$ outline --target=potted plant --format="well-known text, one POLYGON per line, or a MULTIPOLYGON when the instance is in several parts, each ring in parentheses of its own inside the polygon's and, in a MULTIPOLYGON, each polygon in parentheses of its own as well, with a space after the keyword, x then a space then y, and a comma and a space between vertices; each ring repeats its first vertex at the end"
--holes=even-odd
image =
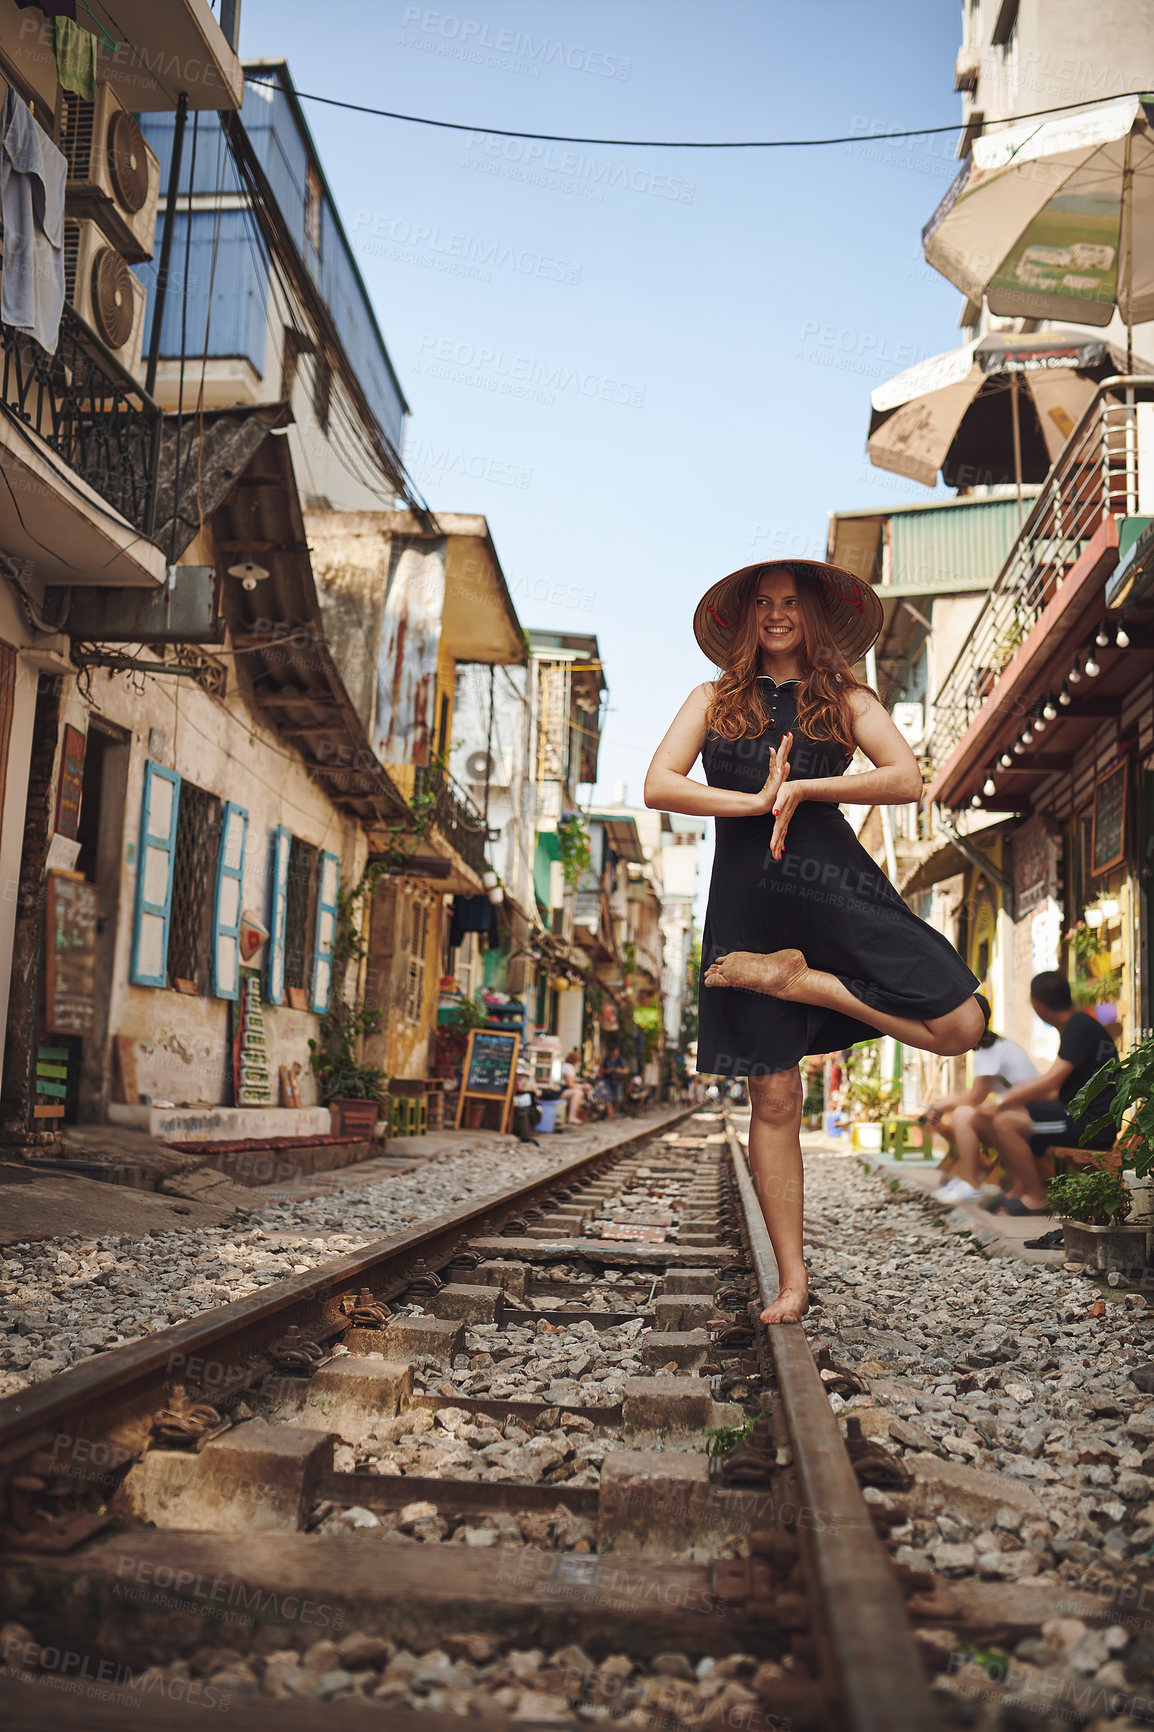
POLYGON ((444 1079, 451 1078, 464 1059, 470 1030, 484 1026, 487 1020, 486 1012, 474 999, 462 997, 439 1012, 434 1045, 435 1059, 433 1070, 435 1075, 444 1079))
POLYGON ((321 1018, 317 1039, 310 1039, 310 1066, 317 1078, 319 1092, 332 1113, 334 1131, 338 1134, 371 1133, 387 1091, 388 1077, 379 1066, 362 1063, 356 1056, 357 1044, 361 1037, 376 1031, 381 1021, 381 1010, 339 999, 321 1018))
POLYGON ((1099 1270, 1135 1271, 1144 1268, 1146 1261, 1146 1226, 1126 1224, 1132 1205, 1131 1191, 1121 1171, 1098 1166, 1085 1172, 1061 1174, 1047 1182, 1047 1197, 1053 1211, 1060 1217, 1066 1252, 1070 1257, 1099 1270))
POLYGON ((845 1104, 853 1121, 851 1137, 853 1149, 867 1152, 880 1152, 883 1145, 883 1121, 894 1114, 900 1104, 900 1089, 880 1075, 880 1047, 878 1041, 864 1042, 852 1050, 848 1064, 848 1082, 845 1091, 845 1104))

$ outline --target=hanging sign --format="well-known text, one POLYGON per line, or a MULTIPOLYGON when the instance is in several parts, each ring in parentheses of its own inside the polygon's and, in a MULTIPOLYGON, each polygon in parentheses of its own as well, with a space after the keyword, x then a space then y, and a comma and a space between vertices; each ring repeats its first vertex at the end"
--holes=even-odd
POLYGON ((78 838, 86 744, 86 735, 70 725, 65 725, 63 730, 54 828, 57 834, 71 840, 78 838))

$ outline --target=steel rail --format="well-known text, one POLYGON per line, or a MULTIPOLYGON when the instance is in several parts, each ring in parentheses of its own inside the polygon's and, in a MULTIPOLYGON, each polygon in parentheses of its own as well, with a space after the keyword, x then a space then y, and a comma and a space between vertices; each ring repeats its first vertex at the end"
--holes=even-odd
MULTIPOLYGON (((941 1718, 933 1705, 896 1576, 875 1530, 804 1331, 795 1324, 769 1327, 770 1344, 789 1437, 799 1502, 809 1519, 799 1523, 803 1559, 815 1609, 818 1646, 836 1683, 847 1732, 940 1732, 941 1718)), ((762 1302, 769 1305, 778 1293, 778 1269, 750 1169, 727 1110, 725 1126, 731 1164, 742 1207, 749 1254, 762 1302)))
POLYGON ((299 1275, 286 1277, 242 1298, 91 1358, 0 1402, 0 1475, 16 1466, 32 1451, 49 1446, 62 1428, 84 1438, 145 1438, 159 1396, 170 1381, 197 1381, 196 1368, 216 1350, 240 1360, 269 1346, 291 1326, 315 1321, 317 1304, 369 1286, 384 1301, 404 1290, 413 1266, 420 1261, 433 1268, 449 1263, 466 1238, 490 1218, 497 1222, 603 1164, 610 1164, 635 1144, 669 1131, 698 1110, 690 1106, 655 1125, 640 1125, 618 1143, 574 1157, 549 1173, 470 1202, 465 1208, 418 1224, 299 1275))

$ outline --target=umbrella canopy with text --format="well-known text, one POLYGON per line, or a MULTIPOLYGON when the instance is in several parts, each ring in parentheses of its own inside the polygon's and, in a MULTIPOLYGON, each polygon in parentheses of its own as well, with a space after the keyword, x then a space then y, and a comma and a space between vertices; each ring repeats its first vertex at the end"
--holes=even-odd
POLYGON ((921 235, 927 260, 979 306, 984 294, 992 314, 1070 321, 1102 328, 1109 323, 1116 305, 1129 326, 1154 318, 1154 95, 1118 98, 1092 110, 1018 122, 975 140, 972 154, 921 235))
POLYGON ((1026 335, 991 333, 960 348, 916 364, 872 391, 868 451, 872 464, 933 487, 939 475, 949 487, 1042 482, 1103 378, 1126 372, 1124 353, 1091 332, 1061 329, 1026 335))

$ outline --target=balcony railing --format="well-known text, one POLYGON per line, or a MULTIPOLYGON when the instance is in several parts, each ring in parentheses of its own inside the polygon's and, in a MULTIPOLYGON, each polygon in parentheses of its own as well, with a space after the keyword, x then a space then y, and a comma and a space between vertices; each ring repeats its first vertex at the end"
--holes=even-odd
POLYGON ((56 353, 50 357, 35 343, 7 325, 0 324, 0 396, 10 413, 42 439, 52 451, 137 530, 150 533, 155 441, 161 436, 162 410, 66 303, 56 353))
MULTIPOLYGON (((1028 514, 937 697, 930 754, 938 773, 993 691, 997 679, 1034 628, 1048 604, 1060 593, 1064 580, 1098 528, 1108 518, 1135 515, 1139 508, 1139 424, 1154 418, 1154 378, 1143 376, 1112 380, 1101 385, 1081 417, 1028 514)), ((1152 476, 1145 476, 1146 494, 1151 492, 1152 476)))
POLYGON ((414 798, 433 794, 433 821, 441 835, 464 861, 479 874, 486 869, 487 829, 483 815, 473 804, 463 789, 444 771, 429 771, 418 767, 414 781, 414 798))

